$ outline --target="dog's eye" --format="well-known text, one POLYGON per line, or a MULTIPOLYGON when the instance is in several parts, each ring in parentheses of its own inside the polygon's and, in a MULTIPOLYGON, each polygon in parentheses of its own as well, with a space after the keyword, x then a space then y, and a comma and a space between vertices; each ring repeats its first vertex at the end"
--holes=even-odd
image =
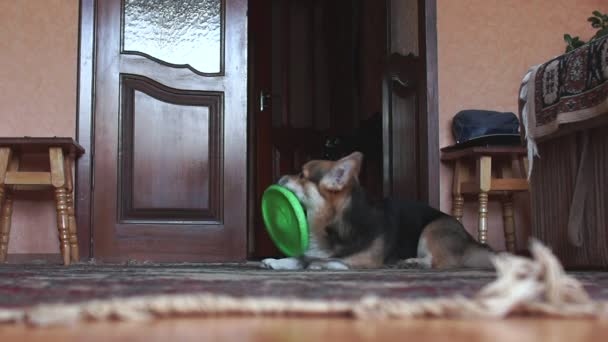
POLYGON ((301 172, 298 174, 298 178, 300 179, 304 179, 305 178, 303 172, 301 172))

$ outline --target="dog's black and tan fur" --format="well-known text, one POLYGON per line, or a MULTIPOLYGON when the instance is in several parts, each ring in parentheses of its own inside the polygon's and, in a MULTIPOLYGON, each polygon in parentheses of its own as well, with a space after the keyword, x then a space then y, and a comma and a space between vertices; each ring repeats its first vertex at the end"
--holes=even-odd
POLYGON ((491 266, 490 257, 493 253, 490 249, 476 242, 466 231, 459 221, 450 216, 419 202, 388 200, 379 205, 371 205, 358 181, 363 155, 357 151, 337 161, 316 160, 305 163, 300 174, 283 176, 278 183, 294 192, 306 210, 309 228, 309 250, 300 258, 266 259, 261 262, 265 267, 275 269, 328 269, 373 268, 391 264, 439 269, 465 267, 485 268, 491 266))

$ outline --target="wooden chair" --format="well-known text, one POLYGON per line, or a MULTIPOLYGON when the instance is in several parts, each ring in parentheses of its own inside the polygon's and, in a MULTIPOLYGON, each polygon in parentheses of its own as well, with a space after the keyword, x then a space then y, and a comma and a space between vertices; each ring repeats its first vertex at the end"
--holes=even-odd
POLYGON ((500 197, 502 202, 505 242, 508 251, 514 252, 516 243, 514 219, 513 214, 513 192, 528 191, 526 149, 519 146, 496 146, 492 147, 471 147, 458 150, 446 151, 442 149, 441 161, 454 162, 454 169, 452 195, 453 195, 452 215, 461 221, 463 215, 464 195, 477 195, 479 204, 478 213, 478 242, 487 244, 487 225, 488 199, 489 195, 495 195, 500 197), (518 177, 513 176, 518 173, 518 177))
POLYGON ((57 221, 61 250, 65 266, 69 265, 71 261, 78 261, 79 257, 76 222, 74 208, 72 169, 76 158, 84 153, 84 149, 71 138, 0 138, 0 262, 6 262, 11 224, 13 198, 12 197, 14 191, 27 190, 37 190, 41 188, 54 189, 56 203, 57 221), (27 172, 19 170, 21 156, 30 153, 48 153, 50 164, 50 172, 27 172))

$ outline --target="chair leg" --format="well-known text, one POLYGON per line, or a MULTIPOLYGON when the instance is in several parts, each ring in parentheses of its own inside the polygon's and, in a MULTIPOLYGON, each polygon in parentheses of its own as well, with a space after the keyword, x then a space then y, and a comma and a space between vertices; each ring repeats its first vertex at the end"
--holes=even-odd
POLYGON ((11 221, 13 202, 11 195, 9 190, 4 188, 4 186, 0 185, 0 263, 4 263, 7 259, 9 238, 10 238, 11 221))
POLYGON ((506 248, 511 253, 515 252, 516 243, 515 228, 513 209, 513 198, 512 194, 506 194, 502 202, 503 210, 503 215, 504 233, 506 248))
POLYGON ((66 189, 62 187, 55 189, 56 208, 57 214, 57 226, 59 234, 60 244, 62 255, 63 255, 64 265, 69 265, 71 257, 69 242, 69 225, 68 210, 66 189))

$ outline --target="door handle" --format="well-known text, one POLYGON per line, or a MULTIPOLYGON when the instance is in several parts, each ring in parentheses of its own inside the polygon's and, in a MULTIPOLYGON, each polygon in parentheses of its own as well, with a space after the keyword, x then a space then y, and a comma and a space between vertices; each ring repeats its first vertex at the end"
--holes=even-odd
POLYGON ((263 112, 268 106, 271 100, 271 94, 267 93, 263 90, 260 91, 259 100, 259 108, 260 112, 263 112))

